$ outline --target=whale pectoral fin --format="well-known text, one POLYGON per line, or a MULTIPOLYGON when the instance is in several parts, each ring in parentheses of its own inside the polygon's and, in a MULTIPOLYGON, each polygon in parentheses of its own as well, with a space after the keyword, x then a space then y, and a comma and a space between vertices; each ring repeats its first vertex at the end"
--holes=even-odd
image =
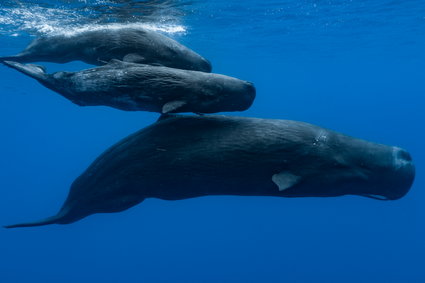
POLYGON ((42 72, 46 73, 47 72, 47 68, 46 67, 41 65, 31 64, 34 68, 40 68, 38 69, 42 70, 42 72))
POLYGON ((146 58, 138 54, 134 53, 129 53, 131 54, 128 54, 123 57, 123 61, 125 62, 134 63, 142 63, 146 62, 146 58))
POLYGON ((179 108, 188 103, 184 101, 171 101, 166 103, 165 103, 162 108, 162 114, 165 114, 176 111, 179 108))
POLYGON ((272 177, 272 181, 278 186, 279 190, 279 191, 283 191, 293 186, 298 183, 301 177, 290 173, 288 172, 279 172, 281 173, 274 174, 272 177))

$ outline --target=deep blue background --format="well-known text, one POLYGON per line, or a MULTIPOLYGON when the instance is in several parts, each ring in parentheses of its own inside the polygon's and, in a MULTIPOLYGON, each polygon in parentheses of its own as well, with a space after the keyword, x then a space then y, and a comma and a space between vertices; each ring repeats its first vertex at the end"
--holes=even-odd
MULTIPOLYGON (((123 213, 94 215, 73 224, 0 231, 0 282, 300 282, 425 282, 425 200, 423 167, 425 163, 424 139, 425 105, 425 6, 422 1, 235 1, 201 1, 188 7, 180 22, 188 32, 170 35, 212 60, 215 72, 253 81, 257 88, 257 99, 250 110, 235 115, 301 120, 372 141, 403 147, 411 152, 417 168, 417 176, 411 191, 401 200, 384 202, 355 196, 333 198, 207 197, 178 201, 150 199, 123 213)), ((81 108, 12 69, 0 66, 0 224, 4 225, 35 220, 55 214, 66 197, 70 184, 101 153, 118 140, 156 120, 158 115, 151 113, 130 113, 104 107, 81 108)), ((19 36, 8 36, 4 26, 0 54, 7 55, 20 51, 31 39, 20 30, 19 36)), ((46 64, 50 71, 86 68, 80 62, 65 66, 46 64)))

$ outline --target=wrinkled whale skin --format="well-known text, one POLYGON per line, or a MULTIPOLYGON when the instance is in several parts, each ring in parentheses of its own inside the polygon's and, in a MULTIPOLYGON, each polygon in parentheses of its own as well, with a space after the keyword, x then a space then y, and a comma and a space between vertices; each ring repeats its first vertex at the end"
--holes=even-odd
POLYGON ((254 85, 250 82, 219 74, 176 69, 172 68, 124 62, 117 60, 113 60, 106 65, 75 72, 58 72, 51 74, 46 74, 44 66, 7 61, 2 63, 35 79, 48 88, 58 93, 79 106, 108 106, 122 110, 131 111, 146 111, 162 113, 180 113, 184 112, 207 113, 238 111, 243 111, 249 108, 255 99, 256 91, 254 85))
POLYGON ((407 193, 414 179, 415 170, 409 154, 401 148, 374 143, 358 139, 306 123, 293 121, 221 116, 165 115, 155 123, 133 134, 114 145, 97 158, 82 175, 73 182, 67 199, 57 215, 42 221, 8 226, 17 227, 72 223, 91 214, 122 211, 135 205, 147 198, 157 198, 167 200, 177 200, 210 195, 266 196, 289 197, 330 197, 346 195, 355 195, 392 200, 398 199, 407 193))

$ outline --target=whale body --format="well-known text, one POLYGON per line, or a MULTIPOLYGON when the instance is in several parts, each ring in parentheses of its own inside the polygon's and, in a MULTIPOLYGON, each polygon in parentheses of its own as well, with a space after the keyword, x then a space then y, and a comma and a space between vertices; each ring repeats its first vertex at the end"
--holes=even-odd
POLYGON ((58 72, 51 74, 47 74, 42 66, 30 64, 25 65, 17 62, 3 61, 4 64, 25 74, 35 79, 48 88, 60 94, 74 103, 81 106, 108 106, 127 111, 146 111, 162 113, 178 113, 183 112, 206 113, 241 111, 248 109, 252 104, 255 98, 255 88, 252 83, 225 75, 195 71, 183 70, 165 67, 142 64, 124 62, 117 60, 112 60, 106 65, 76 72, 58 72))
POLYGON ((7 226, 9 228, 71 223, 95 213, 119 212, 138 204, 147 198, 157 198, 167 200, 177 200, 211 195, 267 196, 284 197, 333 197, 347 195, 357 195, 386 200, 399 199, 407 193, 413 182, 415 170, 409 153, 401 148, 374 143, 351 137, 307 123, 292 121, 220 116, 166 115, 155 123, 125 138, 100 155, 72 184, 68 197, 57 215, 41 221, 7 226))
POLYGON ((22 63, 43 62, 65 63, 72 61, 82 61, 88 64, 97 65, 103 65, 113 59, 115 59, 138 63, 162 65, 174 68, 211 72, 212 67, 210 62, 197 53, 174 40, 157 32, 142 28, 124 28, 108 28, 77 32, 70 35, 56 35, 44 36, 36 39, 29 44, 27 48, 17 55, 5 57, 0 57, 0 61, 13 61, 22 63))

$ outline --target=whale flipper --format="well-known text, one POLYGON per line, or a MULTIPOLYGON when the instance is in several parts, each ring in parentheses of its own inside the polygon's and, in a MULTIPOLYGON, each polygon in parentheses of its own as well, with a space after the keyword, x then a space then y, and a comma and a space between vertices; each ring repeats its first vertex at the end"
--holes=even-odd
POLYGON ((31 77, 38 80, 45 80, 47 77, 45 67, 39 65, 31 64, 22 64, 17 62, 11 61, 3 61, 2 63, 9 67, 17 70, 18 71, 31 77))
POLYGON ((162 114, 167 114, 171 112, 175 111, 181 107, 187 104, 187 102, 183 101, 170 101, 163 105, 162 110, 162 114))
POLYGON ((124 56, 122 61, 132 63, 145 63, 147 61, 146 58, 138 54, 135 53, 131 53, 124 56))
POLYGON ((278 186, 279 190, 279 191, 283 191, 293 186, 299 182, 300 178, 300 177, 295 175, 288 172, 281 172, 277 174, 274 174, 272 177, 272 181, 278 186))

